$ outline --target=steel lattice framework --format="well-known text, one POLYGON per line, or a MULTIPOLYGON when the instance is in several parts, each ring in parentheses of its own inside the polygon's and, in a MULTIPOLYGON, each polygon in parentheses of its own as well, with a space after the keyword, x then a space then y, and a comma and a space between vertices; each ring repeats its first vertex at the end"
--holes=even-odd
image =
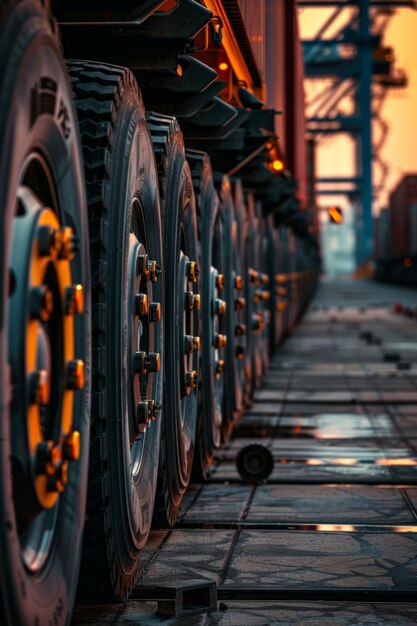
POLYGON ((389 128, 379 114, 388 88, 406 86, 407 79, 404 73, 394 68, 394 55, 391 48, 384 46, 383 37, 387 24, 399 7, 416 8, 414 1, 362 0, 351 1, 337 0, 300 0, 297 6, 305 8, 333 8, 332 13, 320 27, 314 37, 303 41, 306 80, 327 79, 326 87, 314 95, 307 104, 307 129, 314 136, 316 146, 338 133, 347 133, 354 138, 356 155, 356 173, 349 177, 317 178, 317 191, 318 195, 345 196, 356 202, 356 261, 359 266, 371 258, 373 246, 373 229, 372 206, 374 197, 383 188, 387 167, 379 154, 389 128), (373 180, 373 163, 379 165, 380 177, 377 183, 373 180), (374 122, 378 127, 379 135, 377 142, 373 137, 374 122), (347 9, 351 9, 347 19, 343 19, 347 9))

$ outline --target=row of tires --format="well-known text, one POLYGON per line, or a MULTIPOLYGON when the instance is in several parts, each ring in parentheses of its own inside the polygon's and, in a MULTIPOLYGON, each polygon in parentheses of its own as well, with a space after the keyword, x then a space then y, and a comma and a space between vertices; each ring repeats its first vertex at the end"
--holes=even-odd
POLYGON ((0 265, 0 376, 0 620, 2 624, 66 624, 70 618, 80 569, 78 595, 83 602, 127 599, 136 581, 140 553, 154 524, 173 525, 190 478, 205 479, 215 449, 227 439, 267 367, 269 354, 291 328, 314 290, 315 276, 310 249, 286 227, 278 228, 239 180, 212 173, 209 157, 204 152, 187 151, 176 119, 145 111, 138 86, 129 69, 85 61, 64 64, 42 4, 35 0, 0 3, 0 265))

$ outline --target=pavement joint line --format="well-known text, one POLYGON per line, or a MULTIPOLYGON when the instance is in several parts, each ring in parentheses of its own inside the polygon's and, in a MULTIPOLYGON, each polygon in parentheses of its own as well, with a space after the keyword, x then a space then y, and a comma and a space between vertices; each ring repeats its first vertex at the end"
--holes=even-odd
MULTIPOLYGON (((192 522, 182 521, 178 522, 173 530, 196 530, 200 529, 211 530, 234 530, 239 534, 243 531, 251 530, 268 531, 280 531, 284 532, 288 531, 320 533, 325 533, 334 534, 335 532, 355 534, 366 532, 369 533, 385 533, 402 534, 404 533, 417 534, 417 525, 407 524, 396 525, 396 526, 379 523, 367 524, 356 523, 352 524, 344 522, 312 522, 308 523, 292 522, 261 522, 239 521, 222 522, 197 520, 192 522)), ((227 569, 230 563, 230 559, 226 555, 227 569)), ((238 536, 235 541, 231 540, 235 547, 238 536)))
POLYGON ((219 600, 238 600, 251 602, 264 601, 293 601, 297 602, 310 600, 324 602, 324 601, 380 603, 395 603, 404 602, 417 603, 417 591, 409 589, 393 589, 388 587, 379 589, 361 588, 354 589, 350 588, 326 589, 321 588, 313 589, 308 589, 301 587, 289 588, 229 586, 218 586, 217 595, 219 600))

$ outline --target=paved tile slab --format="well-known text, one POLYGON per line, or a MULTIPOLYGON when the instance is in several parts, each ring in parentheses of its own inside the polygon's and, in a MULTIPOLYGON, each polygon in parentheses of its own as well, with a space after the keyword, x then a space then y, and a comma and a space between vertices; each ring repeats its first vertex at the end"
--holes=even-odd
POLYGON ((311 524, 337 523, 346 524, 383 524, 396 525, 415 524, 416 520, 399 491, 394 487, 377 488, 373 486, 357 485, 352 486, 340 485, 266 485, 257 488, 248 514, 246 518, 248 522, 260 521, 281 522, 293 522, 311 524))
POLYGON ((242 532, 236 546, 225 582, 225 586, 237 586, 241 588, 268 587, 294 589, 378 589, 383 590, 398 589, 414 591, 417 585, 417 534, 405 533, 292 532, 270 531, 247 531, 242 532))
POLYGON ((183 517, 181 521, 190 522, 199 522, 203 523, 214 522, 236 522, 240 520, 245 509, 249 494, 252 492, 250 487, 236 485, 232 486, 213 484, 209 484, 204 486, 201 492, 193 505, 183 517))
POLYGON ((233 531, 208 530, 186 530, 176 529, 171 534, 148 569, 144 583, 150 585, 167 581, 184 581, 199 578, 205 578, 219 582, 221 569, 224 568, 229 547, 233 537, 233 531))
MULTIPOLYGON (((321 482, 326 483, 347 484, 356 483, 375 484, 382 483, 386 484, 402 482, 417 481, 417 467, 414 472, 402 473, 397 473, 398 478, 394 477, 389 467, 376 465, 368 463, 358 463, 354 465, 339 465, 335 462, 331 464, 307 465, 303 463, 291 462, 293 463, 275 463, 273 472, 267 482, 276 481, 283 483, 299 483, 304 484, 321 482)), ((217 480, 241 480, 234 463, 225 461, 218 464, 213 470, 212 476, 217 480)), ((399 468, 396 470, 405 470, 408 468, 399 468)))
POLYGON ((297 602, 267 602, 263 603, 255 602, 223 602, 227 609, 213 614, 210 624, 214 626, 264 626, 268 625, 285 626, 358 626, 370 625, 379 626, 414 626, 417 622, 417 606, 407 604, 363 604, 320 602, 305 602, 301 600, 297 602))

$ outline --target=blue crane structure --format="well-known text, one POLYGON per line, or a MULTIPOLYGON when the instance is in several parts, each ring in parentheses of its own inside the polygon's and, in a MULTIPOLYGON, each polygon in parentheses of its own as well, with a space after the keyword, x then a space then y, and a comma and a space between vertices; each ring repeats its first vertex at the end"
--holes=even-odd
POLYGON ((359 267, 373 257, 373 226, 372 207, 374 195, 382 189, 387 168, 379 153, 389 128, 380 115, 380 110, 388 87, 403 87, 408 83, 405 73, 395 69, 393 49, 383 45, 383 33, 396 8, 404 7, 416 8, 414 0, 358 0, 354 1, 336 0, 298 0, 298 6, 305 8, 329 8, 333 9, 314 37, 303 41, 305 72, 306 79, 329 79, 328 85, 307 104, 307 130, 314 138, 316 147, 330 135, 338 133, 348 133, 355 139, 356 171, 353 176, 316 178, 316 193, 322 196, 346 196, 355 203, 356 263, 359 267), (380 165, 381 179, 376 185, 373 179, 373 161, 380 165), (379 123, 380 138, 377 142, 373 142, 373 122, 379 123), (342 11, 352 9, 348 21, 343 21, 342 11), (352 105, 348 114, 343 104, 349 99, 352 105), (337 29, 338 19, 343 22, 343 28, 337 29), (332 27, 337 34, 327 35, 332 27))

